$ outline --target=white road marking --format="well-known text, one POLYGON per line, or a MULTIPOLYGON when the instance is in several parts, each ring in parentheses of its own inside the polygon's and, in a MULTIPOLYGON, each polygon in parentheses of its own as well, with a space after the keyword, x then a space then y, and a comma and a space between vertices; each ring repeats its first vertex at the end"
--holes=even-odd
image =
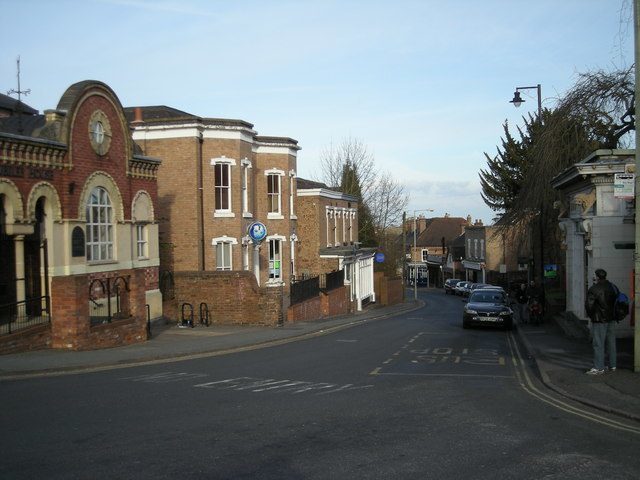
POLYGON ((219 390, 249 391, 257 393, 267 392, 297 394, 309 393, 314 394, 327 394, 372 388, 374 385, 361 385, 347 384, 341 385, 324 382, 315 382, 284 379, 285 380, 267 379, 263 379, 251 377, 237 377, 192 385, 197 388, 207 388, 219 390))

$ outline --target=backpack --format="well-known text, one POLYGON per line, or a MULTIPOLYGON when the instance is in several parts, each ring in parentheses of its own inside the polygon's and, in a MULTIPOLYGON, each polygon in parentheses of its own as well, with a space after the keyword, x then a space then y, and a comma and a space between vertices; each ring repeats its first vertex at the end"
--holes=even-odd
POLYGON ((616 285, 612 284, 616 293, 616 299, 614 305, 614 318, 618 323, 625 318, 629 313, 630 308, 629 305, 629 300, 628 296, 624 293, 619 291, 618 287, 616 285))

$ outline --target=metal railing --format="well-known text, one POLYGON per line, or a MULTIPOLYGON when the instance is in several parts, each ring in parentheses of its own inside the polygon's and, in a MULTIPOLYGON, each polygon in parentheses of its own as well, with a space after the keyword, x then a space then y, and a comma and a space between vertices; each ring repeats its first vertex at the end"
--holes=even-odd
POLYGON ((128 281, 123 277, 119 276, 112 279, 94 279, 89 285, 89 292, 90 312, 89 317, 90 325, 93 326, 100 324, 110 323, 114 320, 126 318, 129 316, 129 305, 122 305, 122 295, 130 291, 128 281))
POLYGON ((344 270, 340 270, 320 275, 320 288, 327 291, 335 289, 340 287, 344 285, 344 270))
POLYGON ((10 334, 22 329, 41 324, 46 324, 50 322, 50 296, 42 296, 21 301, 8 304, 0 305, 0 335, 5 334, 10 334))
POLYGON ((199 308, 199 318, 200 324, 204 325, 208 327, 210 324, 210 314, 209 309, 207 303, 203 302, 201 302, 199 308))
POLYGON ((292 305, 317 296, 320 292, 319 277, 312 277, 305 280, 296 281, 291 283, 290 292, 290 304, 292 305))

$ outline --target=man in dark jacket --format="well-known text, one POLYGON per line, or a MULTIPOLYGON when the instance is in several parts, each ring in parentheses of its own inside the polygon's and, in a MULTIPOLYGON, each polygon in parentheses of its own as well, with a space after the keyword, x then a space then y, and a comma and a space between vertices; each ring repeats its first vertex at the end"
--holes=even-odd
POLYGON ((519 322, 523 323, 527 323, 527 316, 528 318, 526 306, 529 298, 527 294, 526 284, 522 283, 517 291, 515 296, 518 304, 518 310, 519 322))
POLYGON ((616 292, 615 287, 606 279, 607 273, 604 269, 596 269, 595 274, 597 282, 589 288, 585 305, 586 311, 590 318, 592 323, 592 339, 594 354, 594 367, 585 373, 592 375, 599 375, 605 373, 605 343, 609 352, 609 367, 611 371, 616 371, 616 342, 615 331, 614 310, 616 298, 616 292))

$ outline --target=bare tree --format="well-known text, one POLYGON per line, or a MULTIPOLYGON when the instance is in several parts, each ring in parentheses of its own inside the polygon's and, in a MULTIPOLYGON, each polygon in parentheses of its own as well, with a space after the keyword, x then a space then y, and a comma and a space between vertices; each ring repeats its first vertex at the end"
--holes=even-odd
POLYGON ((405 187, 389 175, 385 174, 378 177, 375 187, 371 193, 368 204, 373 220, 376 237, 380 240, 387 239, 386 233, 390 227, 399 225, 401 222, 402 212, 405 210, 408 203, 408 196, 405 192, 405 187))
POLYGON ((345 166, 350 166, 357 172, 361 193, 364 201, 368 199, 369 192, 374 184, 378 176, 374 158, 362 141, 356 138, 348 137, 336 145, 332 144, 321 152, 320 160, 321 162, 321 173, 323 182, 333 188, 344 188, 343 181, 343 172, 345 166))
POLYGON ((408 197, 403 186, 388 173, 378 171, 374 157, 368 150, 365 144, 357 138, 348 137, 336 145, 332 144, 321 153, 320 162, 322 181, 332 188, 336 188, 345 193, 356 196, 360 199, 359 223, 361 231, 360 239, 376 245, 385 238, 385 234, 390 226, 399 224, 402 213, 408 203, 408 197))

